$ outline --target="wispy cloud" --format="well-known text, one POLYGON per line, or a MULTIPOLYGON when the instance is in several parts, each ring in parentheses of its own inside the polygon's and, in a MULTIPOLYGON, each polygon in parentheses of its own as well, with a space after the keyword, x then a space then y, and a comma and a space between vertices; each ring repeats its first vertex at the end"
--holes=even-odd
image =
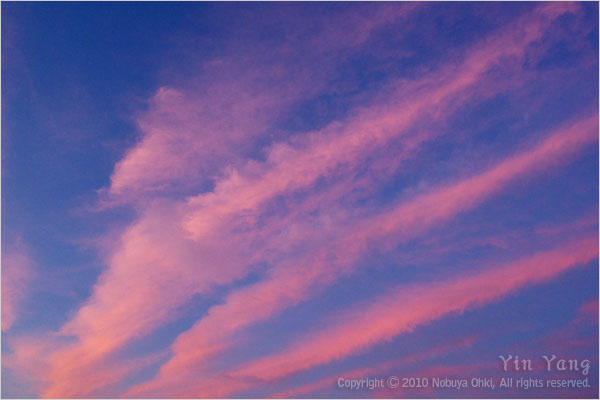
POLYGON ((560 248, 538 253, 505 266, 493 268, 473 276, 461 277, 452 281, 425 286, 401 287, 391 293, 372 300, 361 307, 352 307, 344 316, 335 318, 342 321, 310 335, 277 354, 259 359, 216 378, 195 385, 191 382, 179 395, 185 396, 201 395, 208 397, 220 397, 229 396, 247 387, 278 378, 361 351, 381 341, 387 341, 396 335, 413 330, 417 326, 427 323, 449 313, 461 313, 507 295, 523 287, 549 279, 570 268, 590 262, 598 257, 598 236, 594 235, 568 244, 560 248), (364 328, 360 330, 353 329, 359 324, 364 328))
POLYGON ((10 329, 17 319, 22 311, 21 304, 26 298, 31 289, 31 285, 35 275, 33 262, 24 245, 19 244, 10 248, 3 247, 2 252, 2 274, 1 278, 2 286, 2 332, 10 329))
MULTIPOLYGON (((335 12, 317 13, 312 8, 289 5, 264 9, 265 15, 240 8, 234 16, 248 23, 231 25, 210 55, 187 55, 193 72, 157 89, 135 119, 140 139, 115 163, 108 186, 98 192, 103 213, 122 207, 135 211, 131 221, 114 239, 102 240, 105 266, 87 297, 56 330, 10 340, 9 368, 31 378, 42 397, 91 397, 122 394, 126 397, 230 396, 360 352, 443 317, 486 305, 598 257, 598 235, 591 235, 590 212, 580 225, 542 218, 538 241, 523 239, 530 255, 508 263, 489 260, 471 276, 433 268, 429 274, 445 279, 402 285, 364 302, 346 299, 342 318, 324 318, 320 329, 308 326, 307 334, 272 354, 243 354, 232 363, 230 353, 251 336, 248 331, 285 314, 362 272, 364 258, 392 253, 416 240, 436 241, 436 230, 479 212, 500 197, 550 181, 548 175, 567 170, 598 145, 598 114, 589 107, 545 123, 520 120, 518 125, 500 130, 496 142, 476 128, 454 127, 465 114, 485 125, 488 103, 537 100, 541 76, 554 78, 561 70, 548 60, 556 43, 570 39, 570 34, 554 28, 567 18, 582 19, 582 6, 576 3, 547 3, 531 6, 489 34, 446 51, 437 62, 404 75, 397 72, 407 55, 399 51, 381 58, 389 61, 369 85, 362 76, 344 84, 339 77, 372 55, 383 36, 395 46, 415 33, 411 18, 430 18, 427 5, 409 4, 346 7, 335 12), (346 111, 313 119, 311 128, 292 126, 291 117, 309 104, 336 95, 344 98, 346 111), (189 316, 186 312, 202 303, 194 318, 144 355, 131 356, 129 347, 189 316), (287 25, 278 20, 280 13, 299 16, 287 25), (563 236, 576 230, 576 239, 562 243, 563 236), (35 369, 27 366, 38 358, 35 369)), ((30 278, 28 260, 2 253, 2 331, 11 327, 30 278)), ((302 387, 291 388, 280 395, 309 393, 331 383, 328 377, 302 387)), ((351 376, 382 370, 402 360, 390 360, 371 368, 353 368, 351 376)), ((493 238, 468 238, 488 242, 515 233, 508 227, 493 238)), ((441 265, 448 250, 439 250, 432 257, 441 265)), ((182 44, 192 38, 175 35, 182 44)))
MULTIPOLYGON (((331 242, 321 252, 299 260, 295 265, 284 264, 273 272, 270 278, 235 292, 228 299, 225 304, 213 307, 206 318, 201 320, 188 332, 181 335, 174 345, 175 357, 162 367, 159 379, 180 381, 182 375, 193 366, 214 354, 214 350, 221 350, 229 340, 227 332, 234 332, 243 327, 269 317, 311 296, 316 288, 329 283, 344 274, 348 274, 357 260, 366 250, 368 245, 378 245, 383 250, 423 234, 428 228, 476 206, 486 198, 496 193, 517 177, 545 168, 572 151, 596 140, 597 117, 593 116, 560 130, 531 150, 508 158, 484 173, 430 191, 379 215, 356 222, 352 230, 331 242)), ((155 389, 156 382, 147 386, 155 389)))

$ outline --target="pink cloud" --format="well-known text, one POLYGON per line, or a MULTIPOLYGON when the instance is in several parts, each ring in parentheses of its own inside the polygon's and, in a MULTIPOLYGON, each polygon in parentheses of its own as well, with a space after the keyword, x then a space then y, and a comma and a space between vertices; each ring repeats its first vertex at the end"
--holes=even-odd
MULTIPOLYGON (((372 33, 394 21, 407 17, 415 9, 416 5, 406 5, 399 7, 371 7, 363 13, 347 12, 337 16, 335 22, 325 18, 314 18, 314 25, 309 27, 293 27, 301 32, 289 33, 286 42, 264 48, 248 48, 248 44, 225 43, 225 54, 198 63, 199 75, 185 82, 182 88, 164 87, 158 89, 150 101, 148 110, 136 119, 142 139, 115 165, 108 194, 108 204, 125 200, 145 200, 148 195, 176 187, 180 192, 193 191, 222 174, 224 168, 239 165, 257 142, 266 138, 273 140, 273 123, 293 104, 314 94, 323 89, 335 65, 356 51, 356 47, 366 41, 372 33), (303 54, 292 62, 284 55, 303 54), (356 28, 347 29, 351 22, 356 28)), ((255 23, 260 26, 269 22, 262 20, 255 23)))
MULTIPOLYGON (((321 331, 314 333, 284 349, 280 353, 258 359, 229 373, 230 378, 239 378, 240 383, 254 379, 260 382, 275 379, 362 351, 380 342, 389 340, 401 333, 412 331, 416 326, 428 323, 449 313, 459 313, 502 298, 526 286, 546 281, 569 269, 596 259, 598 255, 598 235, 591 235, 553 250, 544 251, 501 267, 489 269, 475 275, 461 277, 448 282, 432 285, 399 288, 360 307, 354 307, 336 322, 321 331), (353 329, 358 323, 362 326, 361 330, 353 329)), ((205 393, 202 384, 186 393, 205 393)), ((226 390, 218 394, 232 393, 226 390)))
MULTIPOLYGON (((544 251, 500 267, 489 268, 476 275, 466 276, 433 285, 400 287, 367 303, 354 307, 343 315, 338 315, 328 327, 292 344, 277 354, 260 358, 239 367, 199 382, 195 379, 181 382, 179 388, 170 388, 170 396, 181 397, 227 397, 242 390, 269 382, 303 370, 360 352, 382 341, 387 341, 400 334, 412 331, 416 326, 429 323, 449 313, 460 313, 502 298, 524 287, 546 281, 569 269, 596 259, 598 255, 598 235, 591 235, 552 250, 544 251), (358 323, 365 328, 361 330, 353 329, 358 323)), ((140 396, 140 392, 132 392, 125 397, 140 396)), ((150 392, 152 397, 161 396, 159 392, 150 392)))
POLYGON ((368 244, 387 247, 417 237, 431 227, 474 207, 519 177, 541 170, 560 162, 581 148, 597 140, 597 115, 559 129, 536 147, 508 158, 483 173, 429 191, 376 216, 355 223, 346 235, 327 244, 326 249, 297 261, 293 264, 286 263, 273 270, 269 278, 232 293, 224 304, 211 308, 207 316, 196 323, 192 329, 180 335, 172 347, 176 355, 162 367, 158 378, 135 389, 130 393, 148 393, 164 386, 171 388, 179 386, 185 371, 213 356, 216 349, 221 350, 228 345, 230 335, 246 326, 268 318, 297 303, 311 297, 318 288, 330 283, 339 277, 352 271, 356 260, 365 250, 368 244))
MULTIPOLYGON (((282 109, 281 98, 300 98, 306 82, 283 91, 263 86, 252 70, 232 84, 226 78, 205 87, 201 96, 169 88, 160 89, 152 99, 149 112, 138 119, 143 139, 116 165, 107 195, 113 199, 139 200, 137 220, 122 233, 120 241, 107 258, 108 269, 100 276, 92 295, 60 330, 59 335, 73 340, 45 356, 49 368, 42 373, 47 379, 44 396, 84 396, 121 379, 123 374, 108 372, 113 364, 107 360, 127 344, 178 317, 177 310, 197 294, 208 296, 213 286, 230 284, 250 272, 252 262, 267 261, 277 265, 264 281, 231 294, 223 307, 215 307, 196 325, 207 329, 188 343, 186 333, 173 344, 177 355, 162 370, 182 371, 175 366, 198 362, 228 347, 229 334, 312 296, 313 284, 326 285, 351 269, 369 240, 385 237, 389 243, 417 236, 425 230, 479 204, 518 177, 556 163, 553 157, 571 153, 596 139, 591 127, 598 122, 594 117, 556 135, 533 150, 510 159, 485 174, 434 190, 374 217, 363 220, 331 206, 322 220, 325 243, 332 243, 337 260, 332 261, 330 252, 322 251, 307 259, 289 256, 301 241, 318 242, 311 226, 304 224, 302 212, 326 202, 333 204, 344 195, 346 188, 337 184, 310 198, 291 214, 281 218, 261 214, 263 206, 281 194, 293 194, 312 185, 320 178, 354 170, 363 158, 399 136, 406 142, 407 153, 386 161, 399 160, 417 150, 420 143, 431 138, 433 134, 404 135, 406 129, 421 121, 443 120, 465 102, 503 90, 487 73, 499 64, 520 65, 527 45, 539 39, 554 19, 577 6, 568 4, 541 6, 506 31, 498 33, 468 54, 466 59, 413 83, 395 82, 387 89, 386 98, 376 98, 345 121, 333 123, 321 131, 299 136, 286 143, 279 142, 268 149, 266 162, 244 162, 244 155, 282 109), (214 191, 193 196, 185 201, 155 199, 156 193, 175 184, 185 192, 197 193, 206 177, 218 177, 214 191), (256 223, 258 217, 265 217, 266 223, 256 223)), ((217 60, 206 68, 220 69, 229 62, 217 60)), ((355 40, 359 44, 369 33, 375 26, 355 40)), ((225 68, 225 78, 237 71, 225 68)), ((389 22, 391 17, 381 19, 381 25, 389 22)))
POLYGON ((2 304, 2 320, 1 324, 3 332, 8 330, 18 318, 20 312, 21 304, 28 294, 34 276, 33 263, 23 246, 19 246, 15 249, 3 249, 2 254, 1 288, 2 296, 1 302, 2 304))
POLYGON ((595 317, 596 323, 598 319, 599 301, 597 298, 588 301, 581 306, 578 311, 578 320, 589 319, 593 320, 595 317))
POLYGON ((379 378, 387 372, 388 376, 397 372, 397 368, 404 368, 409 365, 426 360, 435 359, 446 354, 470 347, 477 339, 473 336, 466 336, 439 346, 434 347, 426 351, 413 354, 409 356, 378 363, 371 367, 360 368, 347 371, 340 372, 334 375, 317 381, 302 385, 274 394, 269 398, 294 398, 303 397, 308 394, 322 390, 335 388, 339 378, 350 379, 360 379, 370 377, 377 377, 379 378))
POLYGON ((512 74, 510 83, 488 74, 501 63, 505 67, 520 68, 528 45, 540 39, 552 20, 576 7, 560 6, 551 5, 538 9, 477 46, 461 62, 449 65, 416 81, 391 83, 383 98, 375 98, 372 105, 358 109, 355 116, 346 121, 335 121, 320 131, 295 137, 288 143, 277 143, 271 147, 265 163, 249 162, 244 168, 231 170, 225 178, 218 181, 213 191, 191 197, 188 201, 190 208, 185 227, 197 238, 211 233, 213 227, 240 212, 252 213, 262 204, 275 196, 311 186, 321 177, 339 173, 341 169, 349 172, 378 148, 397 138, 401 137, 404 150, 392 160, 385 158, 386 171, 394 171, 397 163, 410 156, 421 143, 434 137, 434 132, 421 132, 416 135, 407 134, 408 128, 427 121, 443 120, 461 105, 474 98, 488 96, 506 89, 506 85, 518 85, 512 74))
MULTIPOLYGON (((576 357, 578 350, 585 349, 594 349, 598 344, 597 336, 591 328, 598 325, 598 298, 588 301, 579 307, 574 316, 570 321, 563 326, 557 328, 533 343, 528 343, 530 348, 552 349, 553 352, 559 353, 564 355, 571 354, 576 357)), ((591 362, 595 362, 593 358, 591 362)))
MULTIPOLYGON (((87 354, 74 347, 69 347, 68 340, 55 333, 50 335, 40 336, 25 336, 11 337, 6 341, 11 352, 3 353, 3 367, 19 372, 20 380, 24 382, 37 391, 43 393, 43 398, 77 398, 79 393, 86 392, 90 398, 107 397, 107 393, 97 392, 97 389, 106 387, 139 368, 150 365, 164 357, 164 353, 158 353, 137 358, 121 359, 115 362, 97 358, 92 354, 87 354), (94 370, 94 374, 90 374, 88 370, 79 368, 83 363, 94 370), (64 376, 69 376, 70 380, 65 380, 64 376), (52 390, 47 389, 52 384, 52 390), (72 362, 79 359, 79 363, 72 362)), ((85 350, 94 350, 92 345, 85 350)))

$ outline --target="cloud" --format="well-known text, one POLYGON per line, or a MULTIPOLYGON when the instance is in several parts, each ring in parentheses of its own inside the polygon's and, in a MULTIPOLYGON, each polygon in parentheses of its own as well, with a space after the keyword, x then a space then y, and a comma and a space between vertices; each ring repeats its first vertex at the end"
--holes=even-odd
POLYGON ((480 273, 469 276, 461 276, 447 282, 410 287, 403 286, 361 305, 354 305, 344 314, 335 318, 333 323, 321 330, 307 335, 276 354, 259 358, 213 379, 195 385, 192 383, 178 394, 186 396, 219 397, 229 396, 241 390, 276 379, 363 351, 378 343, 389 340, 401 333, 410 332, 417 326, 429 323, 449 313, 460 313, 502 298, 524 287, 546 281, 569 269, 598 259, 598 235, 594 234, 566 244, 553 250, 543 251, 504 266, 489 268, 480 273), (358 325, 364 328, 358 330, 354 328, 358 325))
MULTIPOLYGON (((292 388, 269 396, 269 398, 293 398, 304 397, 308 394, 328 389, 339 388, 337 385, 340 377, 347 379, 361 379, 368 377, 381 376, 387 372, 394 371, 399 367, 405 368, 413 364, 427 360, 436 359, 443 356, 471 347, 477 339, 473 336, 466 336, 434 347, 423 352, 419 352, 408 356, 377 363, 376 365, 339 372, 332 376, 292 388)), ((310 397, 323 397, 318 395, 310 397)))
POLYGON ((18 318, 21 310, 21 304, 26 298, 35 275, 33 267, 33 263, 23 245, 20 245, 15 248, 8 249, 3 245, 2 258, 2 269, 1 273, 2 285, 2 324, 2 331, 8 331, 18 318))
MULTIPOLYGON (((106 199, 108 204, 125 201, 142 201, 152 194, 172 195, 203 190, 220 175, 224 167, 237 166, 256 150, 256 146, 267 140, 274 140, 272 125, 293 106, 325 89, 335 66, 355 53, 360 45, 373 33, 393 22, 407 17, 416 7, 412 5, 399 5, 395 7, 383 6, 366 8, 361 14, 354 6, 331 18, 312 17, 309 27, 292 21, 291 26, 283 26, 285 41, 250 42, 247 38, 241 44, 233 39, 225 39, 224 49, 217 55, 188 62, 197 65, 198 75, 186 81, 183 88, 161 87, 150 100, 148 110, 136 119, 142 139, 115 165, 106 199)), ((254 27, 251 32, 246 32, 243 26, 234 29, 239 35, 254 36, 256 31, 274 28, 264 15, 253 20, 254 27)), ((281 16, 273 15, 276 22, 281 16)))
MULTIPOLYGON (((116 165, 102 199, 109 205, 131 204, 137 215, 105 258, 106 266, 91 294, 45 346, 16 346, 14 352, 38 353, 44 367, 35 372, 43 383, 40 394, 49 397, 86 397, 102 391, 148 363, 133 360, 123 365, 119 353, 128 345, 182 316, 182 308, 193 299, 209 300, 217 286, 229 290, 224 303, 213 307, 188 331, 181 334, 172 346, 173 357, 163 365, 156 378, 133 388, 127 393, 172 396, 172 387, 178 388, 189 366, 197 367, 234 345, 234 334, 314 295, 318 290, 356 269, 356 260, 370 248, 384 253, 392 246, 418 237, 434 227, 480 205, 513 182, 560 164, 597 140, 597 115, 575 121, 553 132, 524 151, 500 161, 487 170, 430 188, 383 207, 352 207, 345 203, 352 192, 360 191, 366 197, 375 192, 412 157, 418 157, 422 146, 446 133, 440 128, 462 108, 524 84, 532 77, 524 71, 531 45, 542 41, 548 29, 561 15, 578 10, 575 3, 543 4, 467 50, 464 56, 412 80, 388 80, 378 93, 363 97, 347 116, 314 130, 285 137, 276 126, 280 118, 300 103, 324 91, 337 64, 362 51, 371 34, 406 16, 415 7, 382 8, 375 14, 350 13, 358 29, 349 32, 338 23, 320 25, 312 32, 291 32, 291 44, 244 49, 231 42, 223 55, 199 62, 202 74, 187 87, 162 86, 150 100, 148 110, 137 118, 141 139, 116 165), (258 282, 235 289, 235 284, 255 271, 257 264, 267 265, 258 282), (303 54, 315 46, 313 56, 284 58, 285 53, 303 54), (361 175, 367 163, 374 169, 361 175), (311 70, 323 71, 310 77, 311 70)), ((261 371, 249 368, 248 374, 262 377, 261 371)), ((232 390, 239 383, 232 378, 232 390)))
MULTIPOLYGON (((240 212, 251 213, 266 201, 284 193, 310 187, 320 178, 344 171, 349 173, 378 148, 387 145, 394 139, 400 137, 403 150, 392 159, 385 158, 386 171, 394 171, 397 163, 412 154, 420 144, 435 137, 436 133, 420 131, 417 135, 409 133, 411 127, 433 121, 442 121, 463 104, 470 100, 485 97, 505 90, 489 72, 500 64, 521 66, 528 45, 540 39, 552 20, 572 8, 554 7, 540 8, 479 44, 460 62, 448 65, 415 81, 390 83, 391 90, 384 90, 385 99, 374 99, 372 104, 358 108, 354 116, 343 122, 335 121, 320 131, 294 138, 289 143, 277 143, 271 146, 266 162, 262 164, 251 161, 242 170, 234 170, 224 179, 218 181, 213 191, 191 197, 188 201, 190 209, 186 227, 196 238, 211 233, 215 222, 226 220, 228 216, 240 212)), ((511 74, 510 87, 516 85, 519 80, 518 74, 511 74)))
POLYGON ((180 335, 172 347, 176 355, 161 368, 161 372, 155 382, 141 385, 140 390, 154 390, 162 385, 178 386, 182 376, 194 366, 214 355, 215 349, 222 350, 228 343, 230 335, 244 327, 272 316, 291 306, 312 296, 316 290, 353 270, 356 262, 368 247, 372 250, 376 246, 382 251, 419 236, 432 227, 478 205, 487 198, 503 189, 512 181, 522 176, 544 169, 561 161, 568 155, 597 140, 597 115, 559 129, 533 148, 508 158, 486 171, 451 184, 442 185, 370 218, 355 222, 351 229, 344 229, 347 233, 327 243, 325 249, 291 263, 287 262, 274 269, 269 278, 231 293, 224 304, 215 306, 209 310, 208 315, 196 323, 192 329, 180 335))

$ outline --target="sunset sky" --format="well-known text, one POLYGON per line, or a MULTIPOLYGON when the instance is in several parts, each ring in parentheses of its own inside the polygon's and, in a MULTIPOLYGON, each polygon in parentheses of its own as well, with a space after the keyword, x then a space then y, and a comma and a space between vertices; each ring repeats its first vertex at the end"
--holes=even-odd
POLYGON ((238 398, 553 397, 590 398, 598 396, 598 3, 500 3, 20 3, 2 2, 2 267, 2 398, 238 398), (354 390, 338 386, 339 379, 386 378, 391 376, 435 378, 512 377, 588 379, 589 388, 382 388, 354 390), (590 371, 546 371, 542 356, 591 361, 590 371), (503 371, 499 355, 533 359, 533 372, 503 371))

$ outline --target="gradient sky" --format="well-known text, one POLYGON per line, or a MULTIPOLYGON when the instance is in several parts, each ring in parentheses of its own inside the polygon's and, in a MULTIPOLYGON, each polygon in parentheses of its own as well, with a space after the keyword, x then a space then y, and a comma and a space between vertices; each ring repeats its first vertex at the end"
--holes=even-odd
POLYGON ((96 398, 257 397, 598 397, 598 3, 584 3, 70 3, 2 3, 2 397, 96 398), (406 389, 351 390, 337 387, 338 378, 397 377, 487 377, 582 378, 581 371, 545 372, 541 356, 554 354, 564 359, 590 360, 589 389, 406 389), (502 372, 499 354, 533 359, 535 370, 524 375, 502 372))

